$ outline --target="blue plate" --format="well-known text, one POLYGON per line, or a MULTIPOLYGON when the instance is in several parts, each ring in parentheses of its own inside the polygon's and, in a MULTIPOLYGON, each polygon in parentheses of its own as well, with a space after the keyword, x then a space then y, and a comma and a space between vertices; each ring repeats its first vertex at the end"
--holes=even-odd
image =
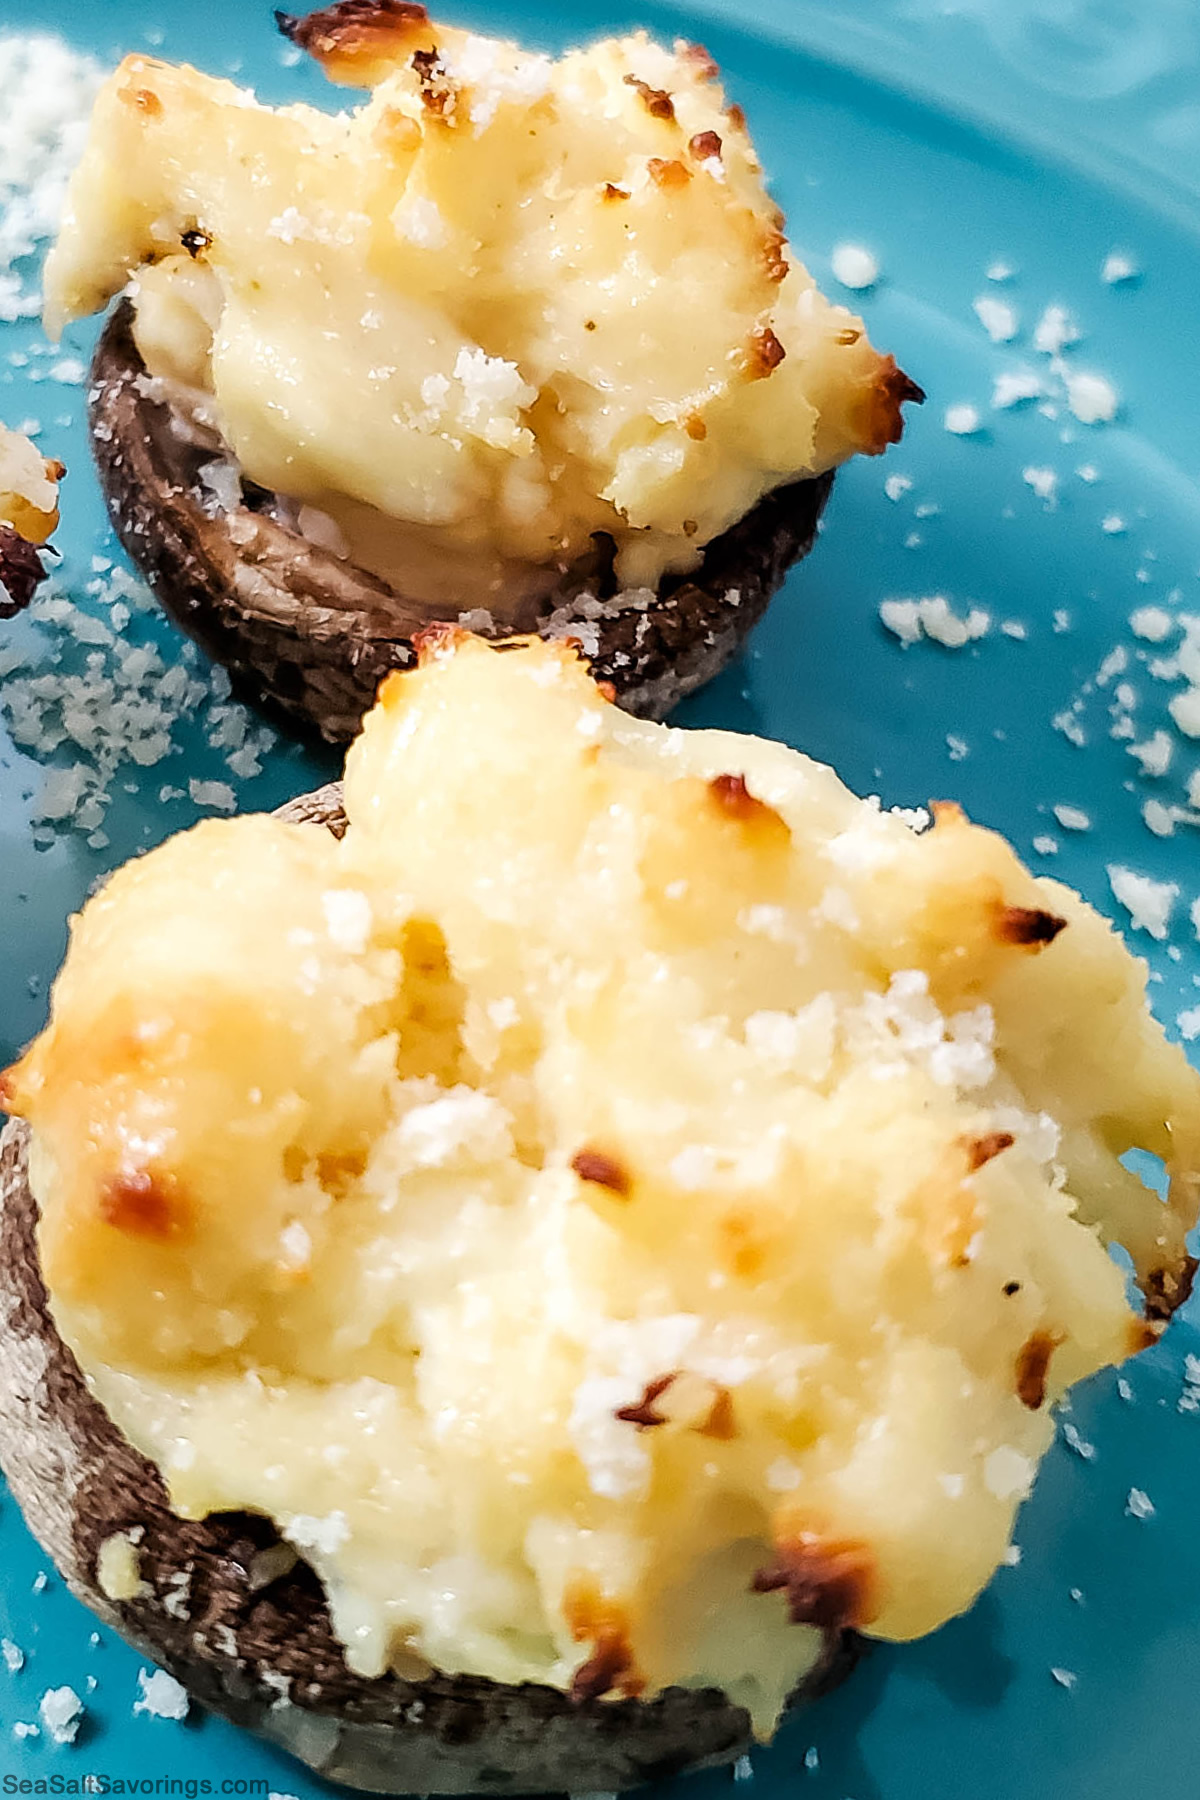
MULTIPOLYGON (((1187 789, 1200 749, 1175 726, 1168 704, 1186 688, 1171 668, 1188 613, 1200 613, 1200 496, 1196 489, 1200 367, 1190 342, 1200 265, 1200 17, 1188 0, 1145 0, 1139 10, 1067 0, 859 0, 857 5, 700 0, 688 11, 574 0, 569 21, 542 0, 488 7, 465 0, 455 16, 547 46, 633 24, 705 38, 745 107, 801 254, 832 292, 831 252, 846 240, 871 249, 882 273, 860 300, 875 339, 930 390, 900 449, 841 474, 822 542, 758 631, 742 661, 683 709, 683 718, 778 736, 834 764, 855 789, 907 805, 950 794, 1116 918, 1151 961, 1154 1006, 1171 1031, 1200 1028, 1200 953, 1190 911, 1200 875, 1187 789), (924 636, 908 647, 881 621, 882 604, 935 598, 989 616, 986 632, 954 650, 924 636), (1135 929, 1110 886, 1114 866, 1175 887, 1166 936, 1135 929), (1079 374, 1100 374, 1120 398, 1115 421, 1089 427, 1071 413, 1088 410, 1079 374), (1068 308, 1080 337, 1056 356, 1034 341, 1048 306, 1068 308), (995 406, 996 380, 1017 374, 1037 393, 995 406), (948 408, 978 414, 967 435, 946 429, 948 408), (1103 279, 1114 252, 1132 269, 1103 279)), ((1194 1312, 1120 1379, 1108 1373, 1078 1393, 1018 1528, 1020 1562, 1001 1570, 973 1612, 919 1645, 875 1650, 851 1682, 753 1757, 749 1800, 788 1793, 810 1800, 1195 1800, 1192 1746, 1200 1705, 1200 1392, 1194 1312)), ((29 322, 0 327, 0 414, 42 420, 41 447, 69 463, 60 588, 94 621, 82 634, 52 607, 0 634, 0 1060, 38 1029, 71 912, 99 873, 215 806, 266 808, 328 776, 329 764, 261 733, 161 619, 135 612, 115 645, 104 636, 124 600, 80 422, 82 393, 29 322), (29 746, 37 676, 75 669, 139 699, 169 690, 163 760, 110 767, 85 832, 46 819, 81 754, 29 746)), ((0 1633, 25 1654, 20 1671, 0 1670, 0 1775, 209 1782, 177 1793, 329 1791, 279 1755, 212 1718, 178 1724, 133 1713, 140 1662, 63 1592, 8 1501, 0 1517, 0 1633), (36 1718, 41 1693, 67 1683, 85 1699, 86 1717, 73 1748, 12 1732, 36 1718)), ((274 37, 267 6, 172 0, 10 0, 0 26, 49 29, 106 60, 139 46, 254 82, 265 98, 320 97, 320 81, 274 37)), ((730 1774, 690 1778, 692 1800, 727 1794, 730 1774)), ((903 606, 885 615, 911 635, 921 610, 903 606)))

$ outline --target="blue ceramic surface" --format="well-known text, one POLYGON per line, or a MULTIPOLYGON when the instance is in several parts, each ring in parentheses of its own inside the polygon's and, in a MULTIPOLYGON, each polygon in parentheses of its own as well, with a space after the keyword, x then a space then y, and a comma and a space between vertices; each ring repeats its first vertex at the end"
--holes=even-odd
MULTIPOLYGON (((793 0, 698 0, 688 9, 575 0, 568 17, 539 0, 490 8, 465 0, 455 17, 548 46, 629 24, 704 38, 745 107, 799 252, 833 292, 830 253, 843 240, 870 247, 882 276, 859 301, 875 339, 930 390, 900 449, 840 475, 823 538, 735 665, 680 716, 777 736, 835 764, 852 787, 906 805, 949 794, 1130 929, 1107 875, 1114 864, 1177 886, 1168 936, 1130 935, 1151 964, 1153 1004, 1171 1031, 1200 1003, 1200 949, 1189 909, 1200 894, 1196 828, 1181 817, 1200 744, 1180 734, 1166 709, 1181 687, 1161 665, 1178 646, 1181 614, 1200 613, 1200 495, 1196 488, 1200 371, 1191 338, 1200 265, 1200 14, 1189 0, 793 0), (1117 420, 1094 428, 1075 421, 1033 329, 1049 304, 1068 307, 1082 334, 1062 363, 1104 375, 1121 396, 1117 420), (990 614, 988 634, 955 651, 925 640, 906 649, 880 622, 881 602, 937 596, 990 614), (991 405, 997 376, 1032 368, 1050 392, 1009 409, 991 405), (993 344, 973 309, 981 295, 1013 308, 1014 340, 993 344), (1129 751, 1162 729, 1171 736, 1170 768, 1153 777, 1129 751), (1137 634, 1130 616, 1149 606, 1170 615, 1162 643, 1137 634), (947 407, 975 406, 981 428, 964 437, 944 429, 947 407), (1115 250, 1140 272, 1115 284, 1100 275, 1115 250), (1055 805, 1087 815, 1089 830, 1063 828, 1055 805)), ((1200 1423, 1183 1376, 1198 1335, 1187 1315, 1122 1380, 1105 1374, 1079 1393, 1017 1528, 1021 1552, 970 1614, 919 1645, 877 1649, 843 1691, 787 1726, 775 1746, 753 1756, 750 1800, 1196 1800, 1200 1697, 1200 1423)), ((140 1660, 92 1622, 46 1567, 9 1500, 0 1499, 0 1633, 25 1654, 19 1672, 0 1664, 0 1779, 99 1776, 212 1784, 258 1781, 305 1800, 329 1790, 282 1757, 212 1718, 173 1723, 133 1713, 140 1660), (86 1700, 86 1721, 73 1748, 12 1732, 35 1720, 42 1691, 66 1682, 86 1700)), ((39 1027, 70 914, 97 875, 197 816, 189 780, 229 782, 219 694, 198 701, 161 764, 116 770, 100 840, 32 824, 51 762, 13 743, 0 681, 0 1063, 39 1027)), ((266 99, 320 96, 319 77, 290 61, 264 5, 170 0, 0 0, 0 30, 47 28, 106 60, 141 46, 253 82, 266 99)), ((114 558, 81 429, 82 390, 55 380, 33 323, 0 326, 0 416, 42 420, 41 447, 69 463, 61 586, 103 621, 92 558, 114 558)), ((328 776, 331 765, 276 740, 257 775, 234 783, 242 807, 266 808, 328 776)), ((0 627, 0 649, 23 653, 8 690, 63 650, 51 622, 0 627)), ((180 639, 155 616, 136 616, 127 633, 173 665, 187 659, 180 639)), ((692 1777, 675 1791, 703 1800, 728 1793, 730 1773, 692 1777)))

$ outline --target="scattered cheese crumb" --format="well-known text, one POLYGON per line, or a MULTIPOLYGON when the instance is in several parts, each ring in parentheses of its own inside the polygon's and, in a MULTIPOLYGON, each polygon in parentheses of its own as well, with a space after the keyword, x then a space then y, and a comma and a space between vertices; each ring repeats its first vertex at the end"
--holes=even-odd
POLYGON ((910 491, 913 486, 913 480, 908 476, 903 474, 896 473, 888 475, 884 483, 884 490, 887 498, 893 502, 898 502, 906 492, 910 491))
POLYGON ((1154 1516, 1156 1510, 1154 1505, 1144 1490, 1134 1487, 1128 1493, 1125 1511, 1126 1516, 1139 1520, 1144 1520, 1154 1516))
POLYGON ((234 791, 229 784, 217 781, 193 779, 189 779, 188 790, 192 802, 198 807, 209 808, 229 815, 236 811, 237 803, 234 791))
POLYGON ((0 1656, 8 1673, 13 1674, 19 1673, 23 1669, 25 1662, 24 1652, 11 1640, 3 1637, 0 1641, 0 1656))
POLYGON ((1108 865, 1107 872, 1114 898, 1129 912, 1133 930, 1144 930, 1159 942, 1166 938, 1174 903, 1180 893, 1177 884, 1156 881, 1120 865, 1108 865))
POLYGON ((1010 341, 1016 336, 1019 329, 1019 320, 1014 308, 1007 303, 984 293, 973 301, 973 310, 992 342, 1001 343, 1010 341))
POLYGON ((991 625, 991 615, 983 609, 972 607, 964 618, 957 615, 944 595, 934 595, 927 598, 883 601, 879 609, 879 616, 884 627, 898 637, 904 647, 915 644, 923 635, 949 649, 957 649, 986 635, 991 625))
POLYGON ((1033 837, 1032 847, 1036 853, 1043 856, 1056 855, 1059 851, 1059 843, 1054 837, 1044 834, 1033 837))
POLYGON ((1059 824, 1066 830, 1081 832, 1090 831, 1091 823, 1089 815, 1080 808, 1065 803, 1054 805, 1052 809, 1059 824))
POLYGON ((1074 1689, 1077 1684, 1078 1676, 1073 1672, 1063 1667, 1052 1667, 1049 1671, 1054 1682, 1069 1691, 1074 1689))
POLYGON ((143 1713, 155 1718, 179 1722, 187 1717, 190 1705, 188 1693, 181 1683, 161 1669, 149 1670, 142 1668, 138 1673, 139 1696, 133 1707, 134 1714, 143 1713))
POLYGON ((1169 635, 1174 625, 1173 616, 1159 606, 1146 606, 1135 610, 1130 616, 1130 626, 1134 634, 1143 640, 1154 643, 1160 643, 1169 635))
POLYGON ((986 279, 997 283, 1010 280, 1016 272, 1014 267, 1004 259, 998 259, 989 265, 985 273, 986 279))
POLYGON ((1144 743, 1127 745, 1127 753, 1138 760, 1143 774, 1149 777, 1161 777, 1166 774, 1172 760, 1175 743, 1166 731, 1158 730, 1144 743))
POLYGON ((1101 279, 1105 284, 1112 285, 1130 281, 1136 278, 1140 272, 1136 264, 1127 256, 1118 252, 1112 252, 1107 256, 1101 270, 1101 279))
POLYGON ((745 1754, 737 1758, 733 1765, 732 1773, 734 1782, 745 1782, 753 1779, 753 1769, 750 1757, 745 1754))
POLYGON ((82 1721, 84 1709, 81 1699, 71 1687, 63 1686, 55 1689, 49 1689, 42 1695, 39 1705, 39 1713, 43 1726, 56 1744, 65 1745, 74 1743, 82 1721))
POLYGON ((1058 356, 1062 349, 1079 340, 1080 333, 1072 316, 1063 306, 1051 305, 1045 309, 1034 331, 1034 346, 1038 351, 1051 356, 1058 356))
POLYGON ((960 403, 948 407, 944 414, 944 429, 954 435, 970 435, 979 431, 981 424, 981 418, 977 409, 969 403, 960 403))
POLYGON ((1181 1038, 1185 1041, 1191 1042, 1200 1034, 1200 1006, 1179 1012, 1176 1022, 1181 1038))
POLYGON ((1105 516, 1101 522, 1101 531, 1108 535, 1119 535, 1124 533, 1127 528, 1125 520, 1120 515, 1113 513, 1105 516))
POLYGON ((1117 414, 1119 400, 1116 389, 1103 377, 1093 373, 1065 369, 1063 378, 1066 384, 1069 410, 1080 422, 1091 425, 1111 422, 1117 414))
POLYGON ((1058 474, 1052 468, 1029 465, 1022 470, 1022 479, 1050 508, 1055 504, 1058 481, 1058 474))
POLYGON ((1005 410, 1041 396, 1044 390, 1042 380, 1035 371, 1023 368, 1015 370, 1003 372, 994 379, 991 403, 994 409, 1005 410))
POLYGON ((831 258, 832 272, 840 284, 853 290, 862 290, 872 287, 878 280, 880 271, 878 261, 870 251, 859 245, 841 242, 833 251, 831 258))

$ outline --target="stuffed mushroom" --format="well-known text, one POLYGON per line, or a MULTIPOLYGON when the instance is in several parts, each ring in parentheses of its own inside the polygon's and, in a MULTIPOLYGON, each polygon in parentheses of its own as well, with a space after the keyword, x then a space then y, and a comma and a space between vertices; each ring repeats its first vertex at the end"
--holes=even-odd
POLYGON ((371 89, 364 105, 333 117, 299 105, 273 111, 230 83, 133 55, 104 87, 45 280, 51 331, 128 291, 100 341, 91 400, 93 442, 117 531, 167 608, 253 691, 333 740, 352 737, 383 673, 412 659, 411 636, 430 620, 459 620, 491 636, 532 631, 577 639, 629 709, 657 716, 724 665, 814 534, 834 468, 855 453, 878 454, 901 435, 903 403, 921 391, 870 344, 861 320, 825 299, 790 249, 738 107, 727 105, 713 61, 694 45, 664 49, 641 33, 551 58, 435 23, 411 0, 348 0, 283 27, 337 81, 371 89))
POLYGON ((848 1632, 907 1640, 967 1608, 1004 1557, 1015 1513, 1053 1436, 1052 1404, 1075 1382, 1155 1341, 1189 1288, 1200 1154, 1200 1079, 1149 1016, 1143 967, 1076 894, 1026 872, 1003 841, 943 806, 930 829, 853 798, 830 771, 783 747, 727 733, 682 733, 629 718, 606 700, 569 647, 528 639, 501 649, 453 630, 423 640, 421 666, 388 679, 337 789, 274 817, 206 822, 119 871, 77 919, 46 1031, 3 1080, 4 1134, 0 1456, 29 1520, 78 1592, 211 1705, 271 1735, 323 1773, 384 1792, 611 1788, 738 1752, 845 1665, 848 1632), (1171 1178, 1165 1204, 1120 1162, 1135 1145, 1162 1157, 1171 1178), (1126 1249, 1143 1297, 1136 1313, 1109 1245, 1126 1249))

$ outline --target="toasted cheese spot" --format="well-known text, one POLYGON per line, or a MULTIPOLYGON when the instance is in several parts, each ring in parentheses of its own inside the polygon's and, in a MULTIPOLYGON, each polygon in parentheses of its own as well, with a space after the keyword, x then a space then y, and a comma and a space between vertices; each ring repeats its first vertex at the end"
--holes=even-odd
POLYGON ((624 84, 637 91, 651 116, 666 121, 675 120, 675 108, 670 94, 664 90, 655 88, 636 75, 631 74, 624 76, 624 84))
POLYGON ((698 43, 680 43, 679 52, 685 61, 694 66, 701 79, 712 81, 717 79, 720 72, 719 65, 706 48, 698 43))
POLYGON ((457 87, 442 61, 436 49, 414 51, 409 64, 417 75, 421 100, 428 113, 434 118, 449 122, 454 116, 457 87))
POLYGON ((859 342, 862 332, 855 328, 845 328, 835 333, 835 342, 842 346, 851 346, 859 342))
POLYGON ((622 1198, 628 1198, 633 1188, 632 1176, 624 1164, 615 1157, 595 1148, 588 1147, 580 1150, 572 1159, 571 1167, 582 1181, 601 1186, 622 1198))
POLYGON ((893 356, 882 358, 872 386, 866 391, 863 409, 856 419, 856 425, 865 440, 872 445, 872 454, 881 454, 889 445, 899 441, 903 433, 903 406, 908 403, 923 404, 926 394, 896 363, 893 356))
POLYGON ((1021 1291, 1021 1283, 1016 1280, 1010 1280, 1004 1284, 1002 1291, 1006 1297, 1012 1297, 1021 1291))
POLYGON ((1055 1331, 1039 1330, 1034 1332, 1022 1346, 1016 1359, 1015 1372, 1016 1392, 1020 1400, 1028 1409, 1036 1411, 1045 1403, 1047 1370, 1053 1353, 1063 1341, 1062 1334, 1055 1331))
POLYGON ((949 829, 968 824, 968 818, 959 802, 943 800, 931 800, 929 808, 935 828, 949 829))
MULTIPOLYGON (((693 412, 685 417, 684 428, 687 436, 694 441, 704 441, 708 434, 706 422, 700 414, 693 412)), ((696 521, 691 521, 693 528, 692 534, 687 532, 688 521, 684 521, 684 529, 686 534, 693 535, 696 527, 696 521)))
MULTIPOLYGON (((781 283, 787 275, 789 268, 786 237, 781 230, 771 230, 764 237, 762 254, 768 280, 775 284, 781 283)), ((836 338, 839 343, 855 343, 861 334, 857 332, 850 336, 840 332, 836 338)))
POLYGON ((213 240, 208 232, 198 227, 192 227, 182 232, 180 240, 183 248, 193 260, 198 259, 211 245, 213 240))
POLYGON ((852 1540, 827 1540, 809 1531, 778 1541, 774 1560, 757 1571, 751 1583, 752 1592, 763 1594, 783 1591, 787 1598, 789 1617, 792 1623, 812 1625, 826 1631, 868 1625, 873 1617, 874 1558, 868 1545, 852 1540))
POLYGON ((614 1416, 619 1421, 635 1425, 639 1431, 667 1424, 667 1415, 656 1410, 654 1404, 672 1385, 678 1378, 675 1372, 647 1382, 641 1398, 637 1403, 616 1410, 614 1416))
POLYGON ((1005 1150, 1011 1147, 1016 1140, 1011 1132, 996 1131, 968 1141, 965 1145, 969 1173, 974 1173, 1005 1150))
POLYGON ((1166 1325, 1160 1321, 1151 1321, 1143 1318, 1130 1321, 1127 1334, 1127 1355, 1135 1356, 1157 1343, 1166 1325))
POLYGON ((666 160, 652 156, 647 162, 647 169, 652 182, 660 188, 666 190, 683 188, 692 180, 691 173, 682 162, 675 159, 666 160))
POLYGON ((128 88, 124 90, 124 95, 130 105, 148 118, 157 118, 162 115, 163 107, 159 95, 149 88, 128 88))
POLYGON ((765 379, 784 361, 786 354, 784 347, 770 326, 760 326, 754 332, 744 359, 744 369, 749 380, 765 379))
POLYGON ((696 1428, 700 1435, 718 1441, 730 1441, 738 1436, 732 1396, 729 1389, 717 1383, 711 1410, 705 1420, 696 1428))
POLYGON ((994 930, 996 938, 1001 942, 1029 949, 1037 952, 1051 944, 1066 927, 1067 920, 1041 908, 1028 908, 1000 903, 995 917, 994 930))
POLYGON ((347 85, 371 86, 396 64, 415 39, 427 42, 431 28, 426 8, 412 0, 340 0, 337 4, 300 16, 277 11, 275 17, 278 28, 295 45, 313 57, 331 80, 347 85))
POLYGON ((745 133, 747 129, 746 115, 742 107, 736 103, 732 103, 726 108, 725 115, 731 125, 739 132, 745 133))
POLYGON ((790 840, 790 832, 778 812, 749 791, 744 775, 736 772, 713 777, 708 784, 708 790, 719 812, 726 817, 756 828, 771 835, 783 834, 784 838, 790 840))
POLYGON ((340 1153, 326 1152, 319 1153, 315 1160, 315 1171, 320 1185, 334 1198, 342 1198, 361 1177, 367 1165, 367 1155, 362 1151, 340 1153))
POLYGON ((102 1184, 97 1200, 97 1210, 102 1221, 128 1236, 165 1243, 182 1238, 189 1227, 189 1211, 173 1176, 144 1168, 121 1170, 102 1184))
POLYGON ((592 1581, 584 1579, 569 1585, 564 1597, 564 1615, 573 1640, 577 1643, 592 1643, 592 1654, 576 1672, 569 1691, 572 1699, 578 1702, 596 1699, 614 1691, 632 1699, 644 1689, 644 1682, 637 1672, 630 1644, 629 1619, 625 1608, 601 1595, 592 1581))
POLYGON ((601 191, 602 198, 608 202, 629 200, 630 196, 630 190, 606 180, 601 191))
POLYGON ((762 1273, 766 1259, 767 1249, 759 1221, 754 1215, 744 1211, 733 1211, 721 1216, 718 1227, 718 1253, 724 1268, 738 1280, 753 1281, 762 1273))
POLYGON ((1151 1270, 1142 1284, 1145 1298, 1144 1313, 1147 1320, 1167 1322, 1190 1297, 1200 1261, 1189 1254, 1182 1259, 1178 1267, 1162 1267, 1151 1270))
POLYGON ((718 133, 712 130, 707 130, 693 135, 689 141, 688 150, 699 162, 714 158, 720 158, 722 150, 722 140, 718 133))

